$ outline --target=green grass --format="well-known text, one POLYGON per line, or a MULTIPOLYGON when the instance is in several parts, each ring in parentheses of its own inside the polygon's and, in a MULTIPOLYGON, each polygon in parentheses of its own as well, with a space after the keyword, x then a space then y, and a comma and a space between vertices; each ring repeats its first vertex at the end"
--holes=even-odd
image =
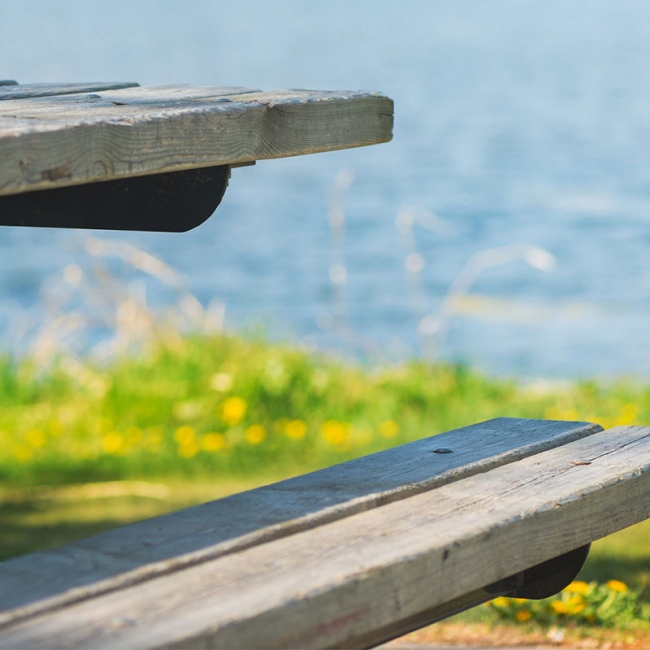
POLYGON ((127 481, 41 488, 0 488, 0 520, 3 524, 0 539, 0 561, 22 554, 51 548, 137 521, 219 498, 283 478, 282 476, 264 476, 245 479, 195 482, 172 480, 159 483, 127 481))
POLYGON ((650 388, 625 381, 606 386, 591 381, 564 386, 522 386, 513 381, 489 378, 464 367, 416 362, 397 367, 369 369, 309 354, 294 348, 232 336, 175 338, 157 343, 145 354, 121 358, 102 368, 65 359, 43 371, 29 361, 0 360, 0 485, 25 486, 160 477, 251 476, 261 469, 281 474, 318 468, 393 445, 497 416, 504 416, 596 421, 608 425, 650 421, 650 388))

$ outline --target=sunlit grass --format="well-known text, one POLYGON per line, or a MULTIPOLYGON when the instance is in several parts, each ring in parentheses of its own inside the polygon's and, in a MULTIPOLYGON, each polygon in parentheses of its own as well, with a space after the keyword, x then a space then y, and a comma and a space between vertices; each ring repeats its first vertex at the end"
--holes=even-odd
POLYGON ((650 392, 647 387, 624 382, 608 385, 587 382, 558 386, 523 386, 512 381, 489 378, 460 366, 415 362, 397 367, 370 369, 317 356, 291 347, 222 334, 160 341, 141 354, 118 357, 103 367, 90 363, 53 363, 43 370, 28 360, 0 360, 0 484, 31 485, 164 476, 250 475, 262 468, 279 472, 317 468, 425 436, 499 416, 597 421, 607 427, 650 421, 650 392))
POLYGON ((219 498, 284 478, 279 475, 261 474, 244 478, 194 481, 169 479, 154 483, 139 481, 96 482, 79 485, 52 486, 25 488, 8 487, 0 488, 0 520, 3 524, 0 539, 0 561, 18 555, 61 545, 120 526, 219 498))
MULTIPOLYGON (((422 365, 376 372, 321 359, 287 347, 232 337, 189 337, 172 345, 162 342, 148 354, 117 359, 105 368, 53 365, 43 372, 29 362, 5 360, 0 366, 0 387, 4 407, 0 413, 0 481, 12 483, 31 484, 165 475, 248 474, 259 468, 314 468, 472 421, 472 415, 457 417, 452 409, 465 392, 490 383, 460 368, 428 367, 422 365)), ((488 405, 481 415, 492 416, 488 405)), ((499 391, 510 391, 505 383, 499 391)))

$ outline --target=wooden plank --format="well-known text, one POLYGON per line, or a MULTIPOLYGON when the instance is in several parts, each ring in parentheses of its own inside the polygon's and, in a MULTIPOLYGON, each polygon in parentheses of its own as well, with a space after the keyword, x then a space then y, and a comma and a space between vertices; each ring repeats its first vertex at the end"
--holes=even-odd
POLYGON ((95 98, 85 95, 25 100, 10 100, 0 103, 0 195, 213 165, 232 164, 368 145, 388 141, 392 138, 393 101, 378 93, 344 92, 280 91, 269 93, 245 93, 226 96, 217 88, 211 89, 212 97, 173 99, 169 87, 162 89, 160 101, 133 92, 133 96, 115 100, 106 92, 95 98))
POLYGON ((645 427, 619 427, 403 500, 192 567, 2 628, 0 648, 51 648, 210 647, 215 648, 366 647, 386 636, 386 630, 437 605, 650 517, 650 429, 645 427))
POLYGON ((525 420, 500 418, 431 437, 312 473, 151 520, 142 522, 59 548, 0 563, 0 622, 5 622, 134 583, 283 537, 445 485, 598 432, 600 426, 586 423, 525 420), (451 453, 433 453, 440 448, 452 449, 451 453))
POLYGON ((0 82, 0 100, 7 100, 20 99, 94 92, 112 89, 127 88, 139 85, 134 82, 100 82, 78 83, 61 84, 55 83, 42 83, 23 85, 19 85, 15 82, 0 82))

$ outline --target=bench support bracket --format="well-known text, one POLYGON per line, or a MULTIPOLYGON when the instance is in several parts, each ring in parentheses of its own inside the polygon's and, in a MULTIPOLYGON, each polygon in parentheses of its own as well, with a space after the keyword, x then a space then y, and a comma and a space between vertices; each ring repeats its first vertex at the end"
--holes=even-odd
POLYGON ((400 621, 399 625, 388 626, 381 630, 377 630, 371 635, 348 642, 348 647, 373 647, 481 604, 499 596, 533 599, 543 599, 554 595, 570 584, 576 577, 584 564, 590 548, 589 544, 537 565, 504 579, 421 613, 409 619, 400 621))
POLYGON ((183 232, 198 226, 211 216, 219 205, 227 187, 230 176, 230 165, 217 166, 128 178, 4 196, 0 196, 0 225, 140 231, 183 232))
POLYGON ((518 598, 535 599, 543 599, 555 595, 571 583, 576 577, 582 568, 590 549, 590 544, 532 567, 501 582, 508 583, 503 586, 510 587, 505 595, 518 598))

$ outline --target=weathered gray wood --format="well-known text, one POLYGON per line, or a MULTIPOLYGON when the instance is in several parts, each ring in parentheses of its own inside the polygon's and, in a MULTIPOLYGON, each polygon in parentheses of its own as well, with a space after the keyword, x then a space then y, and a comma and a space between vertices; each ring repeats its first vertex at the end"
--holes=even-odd
POLYGON ((139 85, 134 82, 100 82, 78 83, 63 84, 51 83, 43 83, 24 85, 19 85, 14 81, 0 82, 0 100, 5 100, 20 99, 72 94, 94 92, 112 89, 127 88, 139 85))
POLYGON ((236 96, 262 92, 258 89, 234 86, 224 87, 185 85, 164 85, 153 87, 130 86, 125 88, 107 89, 102 92, 93 92, 90 97, 85 93, 65 94, 39 97, 37 102, 32 98, 14 98, 10 104, 0 104, 0 115, 24 116, 30 119, 65 120, 71 116, 114 117, 116 113, 127 115, 138 114, 142 108, 170 107, 175 108, 186 106, 182 103, 188 100, 219 100, 236 96), (124 108, 116 110, 115 106, 124 108))
POLYGON ((602 428, 589 423, 524 420, 500 418, 428 438, 309 474, 123 528, 56 549, 8 561, 0 566, 0 623, 130 584, 311 528, 423 492, 491 469, 598 432, 602 428), (438 448, 451 448, 453 453, 433 453, 438 448))
POLYGON ((647 518, 650 514, 650 428, 621 426, 405 499, 210 561, 7 626, 0 631, 0 648, 51 648, 212 647, 216 648, 361 647, 377 640, 377 631, 483 586, 647 518))
POLYGON ((245 89, 233 95, 237 89, 202 88, 197 92, 181 87, 176 94, 171 86, 158 89, 134 89, 21 100, 7 100, 0 103, 0 195, 213 165, 232 164, 368 145, 388 141, 392 138, 393 104, 391 100, 379 93, 294 91, 255 92, 245 89))

